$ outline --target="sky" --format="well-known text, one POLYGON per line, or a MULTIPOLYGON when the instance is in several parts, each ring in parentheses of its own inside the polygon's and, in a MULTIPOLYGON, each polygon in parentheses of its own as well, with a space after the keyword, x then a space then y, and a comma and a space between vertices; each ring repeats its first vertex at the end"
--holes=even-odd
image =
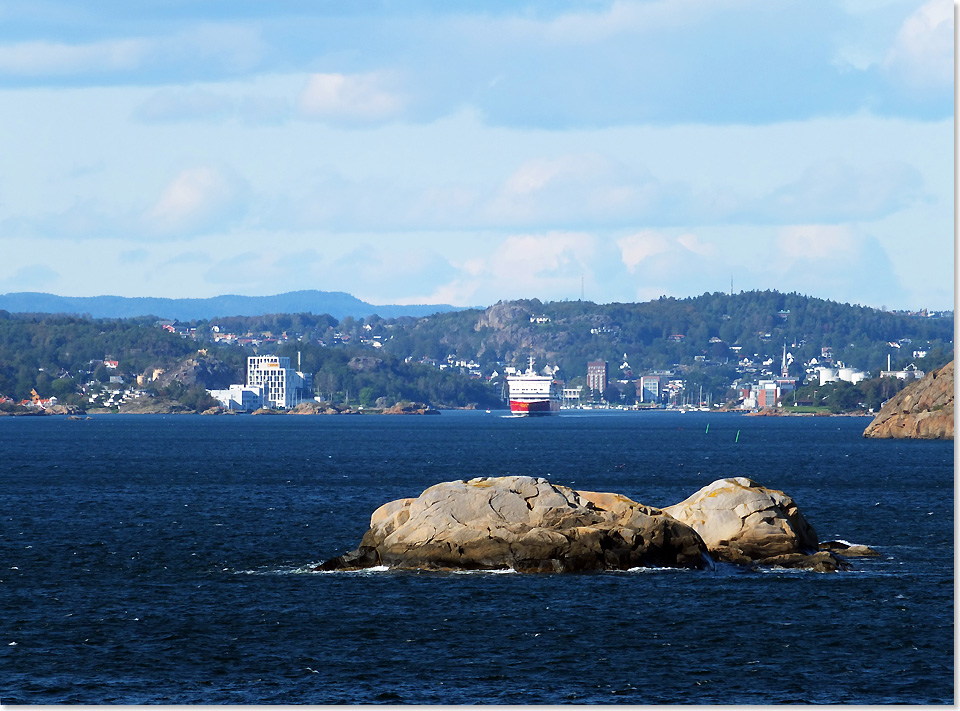
POLYGON ((303 289, 347 292, 371 303, 482 306, 517 298, 629 302, 721 292, 771 289, 887 309, 954 308, 954 6, 952 0, 512 0, 356 0, 142 0, 0 0, 0 292, 38 291, 70 296, 208 297, 223 294, 265 295, 303 289))

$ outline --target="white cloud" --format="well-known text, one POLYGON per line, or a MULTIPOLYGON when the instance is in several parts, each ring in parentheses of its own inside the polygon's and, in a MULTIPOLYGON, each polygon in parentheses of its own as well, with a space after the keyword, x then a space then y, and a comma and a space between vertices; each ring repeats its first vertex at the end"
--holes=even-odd
POLYGON ((669 192, 641 166, 631 169, 600 154, 586 153, 547 158, 535 158, 524 162, 507 177, 498 191, 483 209, 488 224, 515 226, 533 223, 563 225, 623 223, 648 214, 661 205, 669 192))
POLYGON ((0 74, 19 76, 75 75, 93 71, 128 71, 139 67, 150 48, 150 43, 137 39, 107 41, 82 45, 42 41, 32 41, 0 46, 0 74))
POLYGON ((351 75, 331 73, 317 73, 310 77, 299 98, 299 106, 302 115, 307 118, 337 122, 379 123, 397 117, 405 106, 405 100, 393 87, 396 78, 383 73, 372 73, 351 75))
POLYGON ((184 170, 175 177, 166 187, 155 204, 144 216, 146 224, 152 232, 162 235, 175 235, 213 228, 219 222, 229 222, 236 218, 243 187, 237 179, 209 166, 202 166, 184 170))
POLYGON ((609 171, 609 165, 603 158, 593 155, 567 156, 551 159, 536 159, 528 161, 516 169, 506 181, 503 192, 507 196, 523 196, 539 192, 558 181, 571 180, 579 182, 597 178, 609 171))
POLYGON ((525 21, 520 25, 525 31, 527 41, 540 38, 562 45, 599 44, 618 36, 629 36, 638 33, 655 34, 709 22, 711 15, 719 11, 729 10, 739 4, 736 0, 729 2, 720 1, 707 4, 693 0, 656 0, 639 3, 626 0, 615 0, 607 9, 597 12, 572 12, 544 22, 525 21))
POLYGON ((641 262, 657 255, 665 253, 671 250, 671 244, 667 237, 660 233, 649 230, 645 230, 619 239, 617 243, 620 249, 623 263, 631 273, 636 271, 641 262))
POLYGON ((72 43, 41 40, 0 45, 0 76, 33 77, 74 77, 86 74, 122 74, 150 68, 194 67, 199 66, 230 72, 246 71, 254 68, 261 60, 265 47, 257 32, 246 27, 228 24, 201 24, 170 35, 151 37, 132 37, 85 43, 72 43))
POLYGON ((697 235, 690 233, 680 235, 676 239, 677 243, 690 252, 705 257, 712 256, 716 253, 716 249, 714 245, 701 241, 697 235))
MULTIPOLYGON (((906 292, 894 265, 882 244, 874 237, 850 227, 829 225, 796 225, 779 230, 770 255, 762 262, 765 281, 774 283, 781 292, 795 291, 838 301, 878 306, 905 302, 906 292)), ((754 278, 761 277, 756 272, 754 278)))
POLYGON ((483 256, 474 256, 452 264, 460 270, 458 276, 435 289, 429 294, 404 302, 437 303, 448 303, 456 305, 475 305, 493 303, 499 299, 532 298, 550 299, 571 298, 580 293, 581 277, 594 273, 593 263, 597 249, 597 240, 592 234, 577 232, 550 232, 545 234, 514 235, 506 238, 495 249, 483 256))
POLYGON ((750 219, 775 223, 818 222, 876 219, 903 209, 913 203, 926 198, 922 176, 914 166, 906 163, 864 163, 857 166, 834 158, 809 165, 797 180, 784 185, 755 201, 753 205, 745 204, 743 214, 750 219))
POLYGON ((802 225, 786 227, 780 230, 777 239, 777 245, 780 255, 789 260, 851 260, 857 258, 863 240, 851 227, 830 225, 802 225))
POLYGON ((551 232, 545 235, 520 235, 508 237, 494 252, 486 265, 486 272, 497 281, 509 284, 522 284, 526 281, 550 280, 579 274, 582 267, 593 251, 594 239, 591 234, 551 232))
POLYGON ((950 0, 930 0, 913 13, 903 24, 896 38, 894 45, 885 58, 885 67, 915 88, 937 88, 954 87, 954 3, 950 0))

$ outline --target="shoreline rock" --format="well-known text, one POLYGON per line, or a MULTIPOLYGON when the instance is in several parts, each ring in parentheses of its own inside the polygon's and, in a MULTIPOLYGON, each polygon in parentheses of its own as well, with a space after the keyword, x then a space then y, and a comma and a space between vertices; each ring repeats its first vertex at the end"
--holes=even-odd
POLYGON ((887 402, 864 431, 863 436, 869 438, 954 439, 954 362, 952 361, 940 369, 930 372, 920 380, 910 384, 887 402))
POLYGON ((439 415, 440 411, 432 408, 428 405, 423 403, 401 403, 399 402, 391 407, 382 410, 382 414, 389 415, 439 415))
POLYGON ((842 541, 820 542, 819 547, 821 551, 828 551, 841 554, 845 557, 875 557, 881 554, 868 546, 859 544, 852 544, 842 541))
POLYGON ((196 410, 182 404, 178 401, 169 398, 159 397, 141 397, 129 401, 119 407, 119 414, 196 414, 196 410))

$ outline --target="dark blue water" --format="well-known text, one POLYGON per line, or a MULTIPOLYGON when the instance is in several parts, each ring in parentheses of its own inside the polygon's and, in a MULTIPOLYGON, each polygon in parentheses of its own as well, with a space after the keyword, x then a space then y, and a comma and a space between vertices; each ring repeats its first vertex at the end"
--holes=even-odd
POLYGON ((867 420, 856 418, 752 418, 730 415, 647 413, 582 413, 550 419, 507 419, 478 412, 426 417, 290 417, 104 416, 78 422, 59 418, 1 418, 0 434, 0 703, 234 703, 630 703, 954 703, 953 443, 874 441, 860 437, 867 420), (677 503, 714 479, 742 475, 791 495, 822 538, 869 544, 883 555, 855 561, 855 571, 833 574, 791 571, 750 572, 722 565, 714 572, 663 570, 580 575, 456 574, 396 572, 311 573, 309 565, 356 547, 376 506, 447 479, 530 473, 574 488, 619 492, 648 505, 677 503))

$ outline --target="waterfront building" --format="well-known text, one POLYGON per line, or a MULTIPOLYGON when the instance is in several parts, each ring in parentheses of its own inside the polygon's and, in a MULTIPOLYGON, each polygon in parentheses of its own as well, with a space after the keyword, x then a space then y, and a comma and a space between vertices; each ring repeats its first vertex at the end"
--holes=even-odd
POLYGON ((642 375, 637 390, 641 403, 660 403, 662 400, 662 395, 663 383, 661 375, 642 375))
POLYGON ((816 368, 819 376, 819 381, 820 385, 837 381, 843 381, 855 384, 866 378, 866 373, 849 367, 845 367, 842 363, 838 363, 841 367, 836 368, 820 366, 816 368))
POLYGON ((587 363, 587 384, 592 394, 597 393, 601 394, 606 390, 608 383, 608 365, 606 361, 595 361, 587 363))
POLYGON ((888 354, 887 370, 881 370, 880 377, 892 377, 905 380, 909 377, 916 379, 924 378, 925 372, 918 369, 914 363, 907 365, 904 369, 896 371, 891 369, 891 360, 888 354))
POLYGON ((240 384, 232 384, 228 389, 208 391, 211 396, 218 400, 222 407, 229 410, 246 411, 258 409, 263 406, 263 387, 250 387, 240 384))
POLYGON ((247 379, 246 387, 251 388, 262 387, 262 407, 290 409, 304 400, 312 399, 312 376, 295 370, 290 365, 290 359, 284 356, 248 356, 247 379))

